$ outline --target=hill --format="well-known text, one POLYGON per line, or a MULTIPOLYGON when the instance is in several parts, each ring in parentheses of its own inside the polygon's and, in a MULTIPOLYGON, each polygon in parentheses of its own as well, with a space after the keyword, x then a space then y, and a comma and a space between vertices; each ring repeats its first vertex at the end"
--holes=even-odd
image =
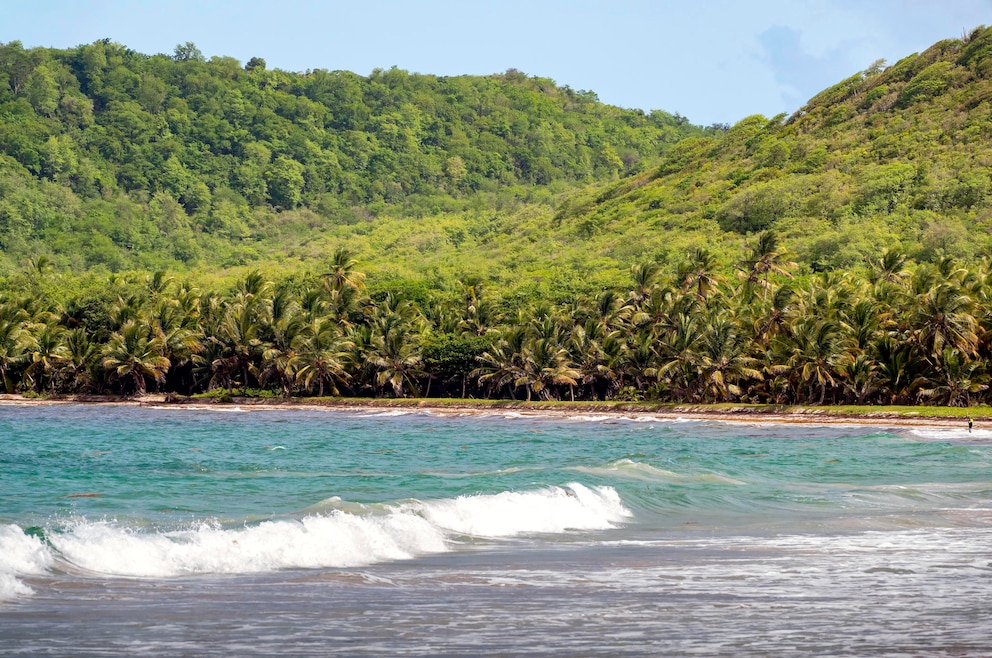
POLYGON ((707 247, 727 270, 738 259, 747 236, 773 229, 807 272, 845 270, 858 267, 890 248, 901 251, 917 261, 932 262, 946 256, 971 261, 991 254, 992 186, 990 175, 992 132, 992 31, 981 27, 967 37, 940 42, 887 68, 882 61, 818 94, 791 117, 747 117, 722 134, 684 140, 671 150, 662 166, 616 183, 593 187, 571 198, 553 218, 560 232, 583 237, 587 253, 622 259, 633 244, 641 245, 647 257, 673 266, 695 247, 707 247))
MULTIPOLYGON (((319 69, 298 73, 270 69, 257 57, 244 64, 227 57, 206 61, 193 44, 179 45, 173 55, 145 55, 106 40, 67 50, 25 49, 17 42, 0 45, 0 272, 10 272, 41 256, 60 270, 194 269, 213 270, 249 263, 279 262, 283 268, 325 256, 342 235, 364 235, 384 217, 409 221, 451 213, 485 218, 418 237, 424 243, 458 244, 501 229, 491 214, 510 213, 524 205, 545 204, 566 189, 629 175, 655 163, 677 140, 704 132, 676 115, 622 109, 601 104, 591 92, 578 91, 512 70, 488 77, 416 75, 397 69, 375 71, 369 76, 319 69)), ((375 254, 389 248, 374 244, 375 254)))

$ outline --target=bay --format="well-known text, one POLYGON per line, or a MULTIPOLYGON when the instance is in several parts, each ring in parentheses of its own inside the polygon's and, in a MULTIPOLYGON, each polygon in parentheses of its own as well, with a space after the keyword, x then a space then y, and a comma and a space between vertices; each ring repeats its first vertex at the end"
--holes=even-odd
POLYGON ((988 655, 992 650, 985 623, 992 592, 992 432, 982 429, 682 421, 642 416, 296 410, 185 409, 95 405, 17 406, 0 406, 0 654, 7 655, 677 655, 988 655))

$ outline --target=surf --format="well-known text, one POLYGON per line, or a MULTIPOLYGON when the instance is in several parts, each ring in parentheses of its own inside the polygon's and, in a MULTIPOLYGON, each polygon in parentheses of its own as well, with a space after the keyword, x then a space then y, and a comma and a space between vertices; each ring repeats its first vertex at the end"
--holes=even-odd
POLYGON ((467 541, 490 540, 528 535, 550 535, 613 528, 631 517, 615 489, 572 484, 531 490, 460 496, 455 498, 424 501, 411 499, 377 504, 351 503, 330 497, 299 517, 268 520, 250 525, 201 520, 175 529, 154 529, 136 521, 71 519, 54 523, 39 537, 27 533, 15 524, 0 527, 0 599, 15 599, 33 593, 21 578, 36 576, 61 568, 92 575, 146 578, 164 578, 202 574, 245 574, 291 569, 352 568, 456 550, 467 541))

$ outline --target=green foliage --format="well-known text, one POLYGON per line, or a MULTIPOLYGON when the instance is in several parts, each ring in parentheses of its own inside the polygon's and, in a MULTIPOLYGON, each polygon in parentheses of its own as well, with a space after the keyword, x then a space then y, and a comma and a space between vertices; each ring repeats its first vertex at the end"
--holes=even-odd
MULTIPOLYGON (((441 77, 413 74, 394 68, 362 77, 348 72, 319 70, 297 73, 267 69, 264 59, 254 56, 244 67, 228 57, 205 58, 193 42, 179 44, 171 57, 143 55, 106 39, 67 50, 37 48, 25 50, 18 41, 0 45, 0 174, 6 188, 0 228, 0 267, 11 268, 30 253, 49 253, 60 267, 106 267, 116 270, 154 265, 216 267, 261 257, 282 258, 288 237, 282 213, 305 208, 330 221, 305 227, 326 241, 329 226, 362 225, 368 216, 419 217, 464 210, 472 204, 499 208, 508 197, 515 206, 535 203, 535 185, 560 191, 598 180, 611 180, 640 170, 685 136, 702 132, 679 117, 604 106, 593 95, 514 71, 486 77, 441 77), (55 185, 64 191, 47 201, 55 185)), ((455 247, 465 243, 466 228, 451 233, 455 247)))
POLYGON ((191 42, 180 45, 172 56, 146 56, 104 39, 69 50, 25 49, 17 42, 0 45, 0 274, 15 275, 30 258, 47 257, 58 272, 166 269, 223 287, 252 267, 303 279, 340 246, 352 251, 368 275, 369 293, 376 302, 403 297, 421 306, 456 295, 457 281, 468 274, 490 281, 495 306, 515 310, 536 299, 560 304, 622 285, 623 273, 633 263, 653 262, 673 276, 695 250, 706 247, 722 276, 732 274, 744 246, 771 229, 798 264, 798 274, 855 269, 896 246, 919 261, 937 263, 949 255, 971 264, 992 253, 992 181, 987 146, 992 137, 991 32, 982 27, 961 40, 944 40, 887 68, 880 61, 819 93, 792 117, 749 116, 732 126, 695 127, 681 116, 601 105, 592 92, 581 92, 512 70, 487 77, 437 77, 390 69, 364 76, 320 69, 299 73, 268 69, 260 56, 243 65, 227 57, 205 58, 191 42))

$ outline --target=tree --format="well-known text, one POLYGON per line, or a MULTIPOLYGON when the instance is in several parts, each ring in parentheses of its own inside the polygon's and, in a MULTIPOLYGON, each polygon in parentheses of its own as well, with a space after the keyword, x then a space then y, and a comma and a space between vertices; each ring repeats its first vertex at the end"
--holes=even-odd
POLYGON ((352 344, 341 336, 337 325, 329 319, 311 321, 303 333, 304 337, 291 362, 298 383, 307 391, 313 391, 315 386, 318 397, 323 397, 326 388, 332 395, 339 395, 339 385, 343 385, 350 379, 347 369, 352 344))
POLYGON ((567 350, 561 346, 551 337, 542 337, 528 342, 525 346, 522 356, 523 365, 521 374, 514 383, 517 386, 525 386, 527 391, 527 401, 531 400, 531 391, 543 400, 552 400, 554 387, 567 385, 574 401, 574 389, 581 375, 571 364, 567 350))
POLYGON ((102 366, 116 378, 123 381, 130 381, 130 388, 138 395, 143 395, 146 391, 146 381, 150 380, 156 383, 163 383, 170 366, 169 360, 163 354, 163 340, 151 331, 149 326, 130 319, 119 331, 113 334, 103 351, 102 366))
POLYGON ((202 53, 193 42, 188 41, 184 43, 177 45, 174 50, 174 60, 180 62, 204 62, 205 58, 202 53))
POLYGON ((284 155, 279 155, 265 171, 264 176, 268 188, 269 198, 273 205, 285 210, 296 208, 302 200, 302 192, 305 182, 304 175, 304 165, 284 155))
POLYGON ((393 330, 373 337, 372 348, 368 361, 376 376, 376 383, 380 387, 390 386, 395 397, 403 397, 408 389, 415 395, 419 395, 416 378, 424 374, 420 366, 422 360, 406 333, 401 330, 393 330))
POLYGON ((0 380, 6 393, 13 393, 18 383, 14 376, 17 367, 23 363, 25 357, 22 339, 24 335, 24 323, 27 318, 27 312, 11 303, 1 303, 0 308, 0 380))
POLYGON ((263 58, 259 57, 251 57, 245 65, 245 70, 250 72, 255 70, 262 71, 266 70, 266 62, 263 58))
POLYGON ((55 376, 66 360, 68 355, 64 341, 65 327, 50 321, 40 324, 34 324, 30 326, 29 337, 25 351, 25 357, 26 367, 23 374, 33 385, 36 391, 40 392, 46 388, 51 392, 55 392, 56 384, 55 376))
POLYGON ((741 263, 742 273, 749 288, 760 285, 764 292, 764 297, 767 297, 770 275, 775 274, 790 277, 788 270, 797 266, 795 263, 787 260, 787 254, 779 249, 779 237, 774 231, 764 231, 758 237, 748 257, 741 263))

